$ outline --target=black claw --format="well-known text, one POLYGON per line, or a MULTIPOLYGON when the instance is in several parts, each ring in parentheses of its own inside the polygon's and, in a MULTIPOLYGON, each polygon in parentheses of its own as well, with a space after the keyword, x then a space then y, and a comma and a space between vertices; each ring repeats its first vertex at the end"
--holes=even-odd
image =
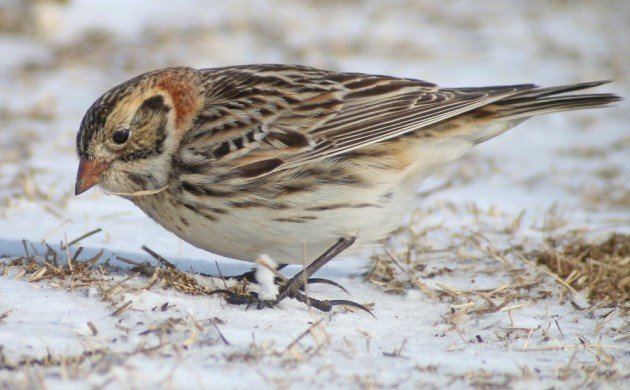
POLYGON ((319 300, 305 295, 301 293, 295 293, 295 292, 290 295, 290 297, 313 307, 321 311, 328 312, 335 306, 342 305, 350 306, 365 311, 375 318, 374 314, 367 308, 365 306, 353 301, 347 300, 319 300))
POLYGON ((374 314, 366 307, 356 302, 351 301, 347 300, 331 300, 327 302, 332 306, 340 305, 344 305, 356 308, 364 311, 371 315, 372 317, 376 318, 374 314))
MULTIPOLYGON (((346 293, 349 294, 348 290, 336 282, 333 281, 328 279, 320 278, 311 278, 306 282, 309 284, 313 284, 318 283, 331 285, 336 287, 340 289, 346 293)), ((302 287, 300 291, 304 291, 304 287, 302 287)))

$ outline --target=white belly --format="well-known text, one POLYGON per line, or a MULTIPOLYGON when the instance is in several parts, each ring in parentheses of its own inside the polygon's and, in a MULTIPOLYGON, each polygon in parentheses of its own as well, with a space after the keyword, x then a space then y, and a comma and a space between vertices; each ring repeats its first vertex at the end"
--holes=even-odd
MULTIPOLYGON (((136 204, 148 215, 164 227, 192 245, 219 255, 240 260, 253 261, 261 254, 267 254, 280 263, 309 263, 335 243, 341 237, 357 236, 357 240, 349 251, 363 250, 366 246, 375 244, 399 226, 411 207, 415 191, 408 191, 396 186, 388 196, 377 199, 380 194, 390 192, 385 189, 377 189, 383 191, 361 191, 362 199, 359 205, 373 203, 379 207, 340 207, 328 210, 270 210, 253 207, 232 210, 213 221, 189 209, 175 206, 166 198, 170 196, 166 193, 157 200, 144 199, 136 204), (157 203, 160 208, 159 214, 154 210, 157 203)), ((343 206, 343 201, 337 201, 334 205, 343 206)), ((339 196, 335 197, 340 200, 349 195, 339 196)))

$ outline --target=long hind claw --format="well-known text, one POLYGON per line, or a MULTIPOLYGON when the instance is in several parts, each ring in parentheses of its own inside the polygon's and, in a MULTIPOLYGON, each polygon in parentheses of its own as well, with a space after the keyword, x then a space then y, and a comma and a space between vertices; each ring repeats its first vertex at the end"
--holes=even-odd
POLYGON ((326 301, 332 306, 343 305, 353 307, 364 311, 371 315, 372 317, 376 318, 374 314, 365 306, 353 301, 347 300, 328 300, 330 301, 326 301))
POLYGON ((308 305, 317 309, 321 311, 328 312, 335 306, 343 305, 353 307, 364 311, 371 315, 372 317, 376 318, 372 312, 365 306, 353 301, 347 300, 321 300, 310 297, 303 294, 294 292, 294 293, 287 295, 290 297, 308 305))
MULTIPOLYGON (((338 283, 328 279, 320 278, 310 278, 307 280, 307 284, 327 284, 336 287, 340 289, 344 292, 348 294, 349 294, 348 290, 338 283)), ((302 287, 301 290, 304 291, 304 287, 302 287)))

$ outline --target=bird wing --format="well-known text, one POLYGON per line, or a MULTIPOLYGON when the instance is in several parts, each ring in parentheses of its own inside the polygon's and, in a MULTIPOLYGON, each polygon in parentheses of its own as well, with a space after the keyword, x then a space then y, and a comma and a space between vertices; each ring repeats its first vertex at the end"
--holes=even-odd
POLYGON ((422 129, 434 124, 535 87, 530 84, 481 88, 443 89, 424 81, 354 73, 338 73, 297 66, 268 65, 237 67, 203 70, 208 93, 205 106, 195 120, 193 128, 183 137, 181 144, 182 156, 186 163, 229 165, 242 170, 245 177, 256 177, 273 171, 295 167, 316 160, 338 155, 422 129))

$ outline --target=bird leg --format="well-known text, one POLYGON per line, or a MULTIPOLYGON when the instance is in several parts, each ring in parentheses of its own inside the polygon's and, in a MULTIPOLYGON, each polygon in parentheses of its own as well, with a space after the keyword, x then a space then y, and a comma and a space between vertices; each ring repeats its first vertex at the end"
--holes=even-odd
POLYGON ((305 285, 310 277, 335 257, 353 244, 356 238, 352 237, 350 238, 341 238, 332 246, 314 261, 308 265, 301 271, 296 274, 284 284, 281 287, 277 298, 276 299, 276 304, 287 297, 293 297, 292 295, 300 291, 305 285))

